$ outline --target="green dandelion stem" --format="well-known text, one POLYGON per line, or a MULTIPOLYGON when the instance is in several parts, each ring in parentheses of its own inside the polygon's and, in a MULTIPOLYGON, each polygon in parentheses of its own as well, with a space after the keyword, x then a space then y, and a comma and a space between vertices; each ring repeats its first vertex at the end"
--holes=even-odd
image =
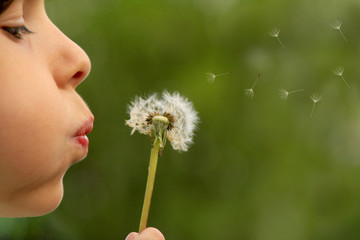
POLYGON ((289 94, 297 92, 304 91, 304 89, 297 89, 299 90, 295 90, 288 92, 289 94))
POLYGON ((227 72, 225 73, 217 74, 216 77, 224 75, 231 74, 231 72, 227 72))
POLYGON ((251 89, 253 89, 258 81, 260 77, 260 73, 259 73, 251 89))
POLYGON ((146 227, 149 213, 152 194, 154 186, 156 171, 159 153, 160 147, 160 142, 156 141, 153 146, 151 150, 150 163, 149 161, 148 175, 145 194, 142 211, 139 229, 139 233, 141 233, 146 227))
POLYGON ((287 50, 285 46, 283 44, 279 37, 276 37, 278 41, 284 50, 285 52, 287 50))
POLYGON ((339 31, 342 36, 346 42, 348 42, 347 38, 345 36, 339 27, 339 31))
POLYGON ((341 77, 343 81, 344 81, 348 88, 350 88, 349 84, 347 82, 343 76, 342 74, 341 77))
POLYGON ((310 117, 311 116, 312 117, 314 112, 316 103, 314 101, 313 107, 311 113, 310 117))

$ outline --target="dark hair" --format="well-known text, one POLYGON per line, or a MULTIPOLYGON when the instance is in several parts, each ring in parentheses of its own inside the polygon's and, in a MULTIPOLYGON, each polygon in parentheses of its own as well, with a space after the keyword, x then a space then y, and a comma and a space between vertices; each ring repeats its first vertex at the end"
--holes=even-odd
POLYGON ((0 14, 6 10, 10 5, 13 1, 14 0, 0 0, 0 14))

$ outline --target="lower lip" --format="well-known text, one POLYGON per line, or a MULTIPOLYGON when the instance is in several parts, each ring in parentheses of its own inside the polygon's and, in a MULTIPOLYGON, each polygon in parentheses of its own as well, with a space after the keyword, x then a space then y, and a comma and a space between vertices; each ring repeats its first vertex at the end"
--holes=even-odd
POLYGON ((78 136, 74 137, 75 142, 79 144, 84 148, 88 148, 89 144, 89 140, 87 136, 85 135, 81 136, 78 136))

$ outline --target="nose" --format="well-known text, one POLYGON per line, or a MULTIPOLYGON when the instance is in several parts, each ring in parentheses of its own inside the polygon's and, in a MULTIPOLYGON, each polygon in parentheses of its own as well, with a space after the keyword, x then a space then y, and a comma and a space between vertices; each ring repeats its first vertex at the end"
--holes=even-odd
POLYGON ((76 88, 88 75, 90 71, 91 67, 91 63, 89 58, 85 51, 70 39, 64 34, 53 24, 53 35, 52 39, 51 48, 50 48, 53 53, 50 61, 52 66, 51 68, 54 79, 59 88, 65 88, 69 87, 76 88))

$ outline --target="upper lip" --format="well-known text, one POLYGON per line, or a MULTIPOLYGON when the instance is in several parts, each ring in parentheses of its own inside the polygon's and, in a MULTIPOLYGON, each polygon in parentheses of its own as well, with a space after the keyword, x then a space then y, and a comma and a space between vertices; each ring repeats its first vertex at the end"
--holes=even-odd
POLYGON ((91 132, 93 128, 94 117, 91 117, 87 120, 86 120, 76 132, 74 135, 74 137, 83 136, 91 132))

